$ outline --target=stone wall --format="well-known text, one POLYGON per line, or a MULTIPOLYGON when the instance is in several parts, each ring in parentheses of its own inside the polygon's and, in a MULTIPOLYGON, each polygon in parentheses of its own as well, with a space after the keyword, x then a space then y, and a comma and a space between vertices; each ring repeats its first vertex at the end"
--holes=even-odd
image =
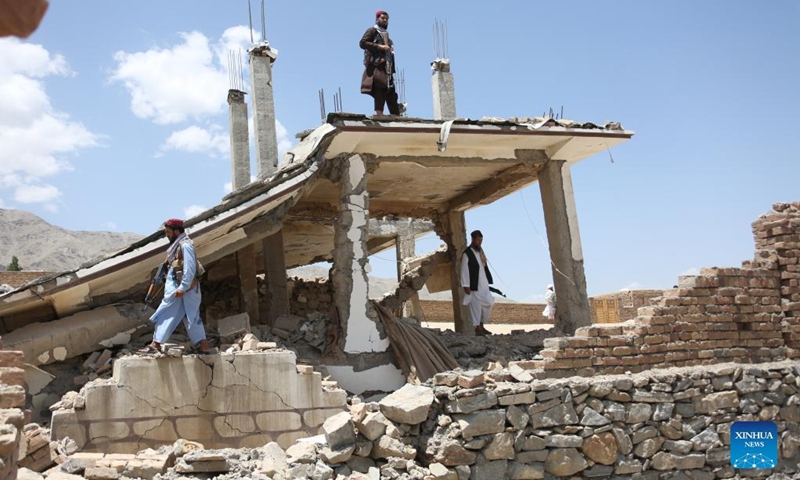
POLYGON ((218 355, 151 358, 125 357, 114 362, 112 379, 90 381, 78 394, 71 392, 64 397, 52 417, 52 439, 72 438, 83 451, 131 453, 148 447, 171 443, 180 438, 199 441, 209 448, 236 448, 261 446, 273 440, 285 448, 298 438, 315 435, 326 418, 345 409, 346 392, 327 382, 323 384, 320 374, 308 366, 297 366, 294 352, 279 350, 218 355))
POLYGON ((25 390, 24 385, 23 352, 6 350, 0 350, 0 478, 16 478, 19 458, 25 456, 26 446, 21 444, 23 428, 29 417, 29 412, 25 410, 25 390))
MULTIPOLYGON (((646 479, 679 478, 730 478, 736 474, 730 459, 730 428, 734 421, 775 421, 779 434, 779 472, 796 473, 800 459, 800 366, 789 361, 753 367, 730 364, 704 368, 675 369, 643 374, 557 380, 532 380, 520 371, 477 372, 461 374, 450 372, 437 375, 427 394, 432 398, 426 411, 426 387, 408 387, 408 392, 399 391, 380 402, 379 413, 364 413, 378 408, 362 408, 353 412, 360 439, 374 442, 364 460, 349 460, 349 464, 377 462, 388 456, 422 459, 432 472, 434 462, 450 470, 452 476, 436 478, 484 478, 539 479, 548 474, 558 477, 599 478, 638 478, 646 479)), ((751 476, 765 477, 770 471, 749 471, 751 476)))
POLYGON ((755 261, 744 263, 742 268, 704 268, 699 275, 680 276, 678 288, 668 290, 650 306, 639 308, 637 317, 622 324, 595 325, 578 329, 574 337, 547 338, 541 353, 542 358, 517 363, 525 369, 537 369, 537 377, 557 377, 606 373, 638 372, 652 368, 713 364, 725 362, 755 363, 799 357, 800 351, 796 350, 799 327, 800 292, 797 259, 800 254, 800 203, 794 204, 776 204, 771 212, 759 218, 753 225, 756 238, 755 261))
MULTIPOLYGON (((305 280, 299 277, 292 277, 288 281, 290 304, 290 313, 297 316, 304 317, 311 313, 316 312, 328 313, 333 303, 333 292, 331 284, 327 279, 318 278, 305 280)), ((260 295, 262 289, 260 284, 260 295)))

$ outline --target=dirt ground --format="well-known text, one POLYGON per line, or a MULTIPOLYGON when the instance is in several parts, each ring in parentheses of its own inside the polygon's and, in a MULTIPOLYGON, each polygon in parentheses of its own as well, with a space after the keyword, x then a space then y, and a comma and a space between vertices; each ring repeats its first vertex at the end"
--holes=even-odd
MULTIPOLYGON (((553 326, 549 324, 497 324, 491 323, 485 326, 490 332, 498 334, 509 334, 515 331, 520 331, 520 330, 528 332, 532 331, 547 330, 553 326)), ((442 330, 449 330, 454 331, 454 324, 451 322, 445 323, 423 322, 422 326, 426 328, 434 328, 442 330)))

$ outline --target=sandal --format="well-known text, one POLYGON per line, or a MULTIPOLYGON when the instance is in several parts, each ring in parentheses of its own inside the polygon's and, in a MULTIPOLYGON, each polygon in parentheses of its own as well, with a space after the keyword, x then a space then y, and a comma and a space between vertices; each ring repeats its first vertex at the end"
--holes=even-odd
POLYGON ((147 346, 141 349, 137 350, 136 354, 143 355, 152 355, 160 353, 159 349, 156 348, 149 344, 147 346))
POLYGON ((209 348, 205 350, 200 349, 200 345, 199 343, 195 345, 193 345, 193 351, 198 355, 208 355, 216 353, 215 348, 209 346, 209 348))

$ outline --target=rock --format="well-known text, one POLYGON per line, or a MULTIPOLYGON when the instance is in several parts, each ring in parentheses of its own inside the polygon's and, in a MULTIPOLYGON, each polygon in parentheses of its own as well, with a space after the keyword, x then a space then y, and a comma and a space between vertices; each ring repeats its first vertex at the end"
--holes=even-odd
POLYGON ((289 464, 301 463, 306 464, 312 464, 316 462, 316 446, 312 443, 295 443, 286 450, 286 459, 289 464))
POLYGON ((513 426, 514 430, 520 430, 524 429, 527 425, 530 419, 529 415, 524 412, 521 408, 511 405, 507 410, 506 417, 509 423, 513 426))
POLYGON ((681 454, 686 454, 691 452, 693 445, 691 441, 681 440, 676 441, 672 440, 666 440, 663 446, 663 448, 671 452, 681 454))
POLYGON ((234 341, 236 337, 243 335, 250 332, 250 321, 247 313, 242 313, 218 320, 218 332, 220 339, 226 342, 230 342, 234 341))
POLYGON ((408 459, 412 459, 416 457, 416 449, 409 445, 404 444, 400 440, 384 435, 374 444, 371 454, 372 458, 379 459, 393 457, 398 457, 408 459))
POLYGON ((695 399, 694 404, 696 413, 704 414, 707 413, 714 413, 722 409, 737 408, 739 405, 739 397, 735 391, 714 393, 695 399))
POLYGON ((40 473, 30 470, 26 468, 20 468, 17 472, 17 480, 43 480, 44 478, 40 473))
POLYGON ((270 477, 274 476, 278 473, 284 472, 287 464, 286 459, 286 454, 282 448, 275 442, 271 442, 259 449, 261 461, 260 470, 268 476, 270 477))
POLYGON ((563 425, 573 425, 578 423, 578 417, 571 403, 569 404, 560 404, 545 411, 531 416, 531 423, 534 429, 546 428, 563 425))
POLYGON ((347 462, 353 454, 356 448, 355 442, 353 444, 347 447, 342 447, 336 450, 334 450, 327 446, 322 448, 319 453, 319 455, 327 464, 337 464, 347 462))
POLYGON ((675 407, 675 403, 664 403, 662 404, 657 404, 654 412, 652 418, 653 421, 664 421, 669 419, 673 417, 673 412, 675 407))
POLYGON ((204 450, 205 447, 200 443, 183 439, 177 439, 173 445, 172 451, 175 457, 179 458, 191 452, 202 450, 204 450))
POLYGON ((368 412, 363 416, 363 420, 355 422, 355 425, 358 430, 363 436, 372 441, 377 439, 384 434, 387 427, 388 421, 384 415, 380 412, 368 412))
POLYGON ((700 454, 683 455, 679 455, 663 452, 659 452, 652 457, 652 467, 657 470, 664 471, 698 469, 703 468, 705 461, 705 456, 700 454))
POLYGON ((489 391, 470 397, 460 398, 455 401, 447 403, 444 410, 448 413, 469 413, 490 408, 497 404, 497 396, 495 392, 489 391))
POLYGON ((652 413, 653 409, 651 405, 644 403, 637 403, 630 406, 626 419, 626 423, 632 424, 641 423, 650 420, 652 413))
POLYGON ((424 422, 427 418, 431 406, 434 400, 433 390, 429 387, 408 384, 384 398, 380 402, 380 409, 386 418, 394 422, 404 424, 415 425, 424 422))
POLYGON ((311 476, 311 480, 329 480, 333 478, 334 474, 334 470, 323 462, 318 461, 315 466, 313 472, 311 476))
POLYGON ((586 407, 582 413, 583 416, 580 422, 581 425, 594 427, 607 425, 611 423, 611 421, 590 407, 586 407))
POLYGON ((570 435, 553 434, 544 438, 546 447, 567 448, 578 448, 582 446, 583 442, 582 436, 574 435, 570 435))
POLYGON ((200 451, 194 451, 190 452, 183 456, 183 460, 188 463, 203 462, 224 461, 226 460, 226 456, 223 452, 219 451, 211 450, 202 450, 200 451))
POLYGON ((544 466, 546 472, 556 476, 571 476, 588 468, 589 464, 576 448, 557 448, 550 450, 544 466))
POLYGON ((505 428, 506 414, 505 410, 498 409, 494 410, 489 410, 461 416, 459 415, 455 417, 461 429, 463 438, 467 439, 481 435, 498 433, 503 432, 505 428))
POLYGON ((332 416, 325 420, 322 427, 324 432, 327 443, 332 451, 340 451, 350 449, 351 453, 354 449, 356 440, 355 428, 350 412, 343 412, 332 416))
POLYGON ((230 467, 227 461, 223 460, 207 461, 201 461, 189 463, 186 462, 185 457, 183 457, 176 462, 175 471, 179 473, 224 473, 229 471, 230 467))
POLYGON ((458 441, 451 439, 445 439, 442 444, 437 450, 434 456, 435 461, 449 467, 461 465, 471 465, 476 462, 477 455, 473 452, 466 450, 458 441))
POLYGON ((546 448, 545 440, 537 436, 527 436, 523 444, 522 450, 531 451, 542 450, 546 448))
POLYGON ((458 476, 455 472, 451 471, 445 466, 440 463, 431 463, 428 468, 434 480, 455 480, 458 476))
POLYGON ((632 437, 632 441, 635 445, 640 443, 646 440, 651 438, 655 438, 658 434, 657 430, 652 426, 647 426, 637 430, 633 432, 632 437))
POLYGON ((690 439, 693 445, 693 449, 699 451, 704 451, 717 446, 722 445, 719 436, 713 427, 708 428, 699 434, 690 439))
POLYGON ((503 432, 495 435, 489 443, 484 449, 482 453, 487 460, 514 459, 514 436, 509 432, 503 432))
POLYGON ((487 461, 480 459, 472 468, 473 478, 480 479, 501 479, 505 477, 508 463, 507 460, 487 461))
POLYGON ((463 373, 459 376, 457 380, 457 384, 463 388, 473 388, 484 383, 485 381, 485 373, 481 371, 477 370, 472 370, 463 373))
POLYGON ((647 439, 638 444, 634 450, 634 454, 639 457, 644 458, 649 458, 653 456, 660 449, 663 444, 665 440, 663 437, 656 437, 647 439))
MULTIPOLYGON (((88 480, 117 480, 119 477, 119 472, 116 468, 104 467, 88 467, 84 473, 84 477, 88 480)), ((23 477, 19 477, 18 480, 24 480, 23 477)))
POLYGON ((618 428, 614 428, 612 431, 618 446, 618 450, 622 455, 626 455, 630 454, 633 450, 633 445, 629 435, 625 433, 622 429, 618 428))
POLYGON ((621 475, 634 474, 642 472, 643 468, 642 464, 639 460, 635 459, 622 459, 617 464, 614 470, 614 474, 621 475))
POLYGON ((544 479, 544 474, 545 472, 544 465, 540 463, 534 464, 529 464, 517 462, 510 462, 508 465, 507 474, 507 478, 514 480, 535 480, 544 479))
POLYGON ((618 453, 618 445, 614 434, 610 432, 596 434, 591 436, 584 440, 581 450, 585 456, 596 463, 604 465, 614 465, 617 459, 618 453))

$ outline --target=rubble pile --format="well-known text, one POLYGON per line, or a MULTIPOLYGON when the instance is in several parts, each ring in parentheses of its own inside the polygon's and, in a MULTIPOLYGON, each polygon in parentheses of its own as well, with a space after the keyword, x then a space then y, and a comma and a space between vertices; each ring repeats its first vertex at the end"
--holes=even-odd
POLYGON ((69 455, 75 454, 78 450, 77 444, 68 438, 61 441, 50 441, 50 430, 42 427, 37 424, 32 423, 25 426, 23 430, 23 436, 19 447, 20 459, 18 466, 36 472, 42 472, 56 465, 60 465, 64 463, 69 455))
MULTIPOLYGON (((19 458, 24 457, 24 452, 20 455, 22 448, 21 444, 24 436, 22 432, 23 426, 31 414, 25 410, 25 399, 23 360, 23 352, 16 351, 0 350, 0 478, 13 478, 17 470, 17 465, 19 458)), ((3 343, 0 339, 0 349, 3 343)))
MULTIPOLYGON (((305 317, 312 313, 321 312, 328 312, 333 304, 333 290, 331 282, 326 278, 322 278, 304 279, 300 277, 292 277, 288 279, 288 286, 290 294, 290 312, 294 315, 305 317)), ((259 281, 259 294, 261 297, 268 295, 266 282, 259 281)))
MULTIPOLYGON (((463 368, 469 369, 493 369, 499 366, 503 367, 508 366, 509 362, 518 361, 534 358, 542 348, 544 339, 553 334, 551 330, 515 331, 509 334, 496 334, 478 337, 471 335, 465 335, 446 330, 431 329, 437 334, 439 339, 463 368)), ((491 330, 491 323, 487 326, 491 330)))
MULTIPOLYGON (((139 466, 147 456, 159 459, 143 478, 170 480, 213 477, 218 479, 427 480, 582 478, 693 479, 740 478, 730 459, 731 424, 736 421, 772 421, 778 426, 780 462, 775 470, 747 470, 747 478, 791 479, 800 469, 800 367, 791 361, 751 366, 731 364, 664 370, 628 375, 597 376, 590 381, 584 378, 534 380, 527 371, 514 367, 493 371, 457 371, 441 373, 424 385, 407 385, 378 402, 364 403, 353 397, 349 411, 329 417, 322 426, 323 435, 299 440, 284 451, 275 442, 253 449, 204 450, 201 445, 180 439, 173 445, 124 457, 100 454, 93 467, 113 468, 100 477, 87 467, 83 478, 99 479, 134 478, 132 462, 139 466)), ((56 469, 72 465, 73 456, 56 469)))

